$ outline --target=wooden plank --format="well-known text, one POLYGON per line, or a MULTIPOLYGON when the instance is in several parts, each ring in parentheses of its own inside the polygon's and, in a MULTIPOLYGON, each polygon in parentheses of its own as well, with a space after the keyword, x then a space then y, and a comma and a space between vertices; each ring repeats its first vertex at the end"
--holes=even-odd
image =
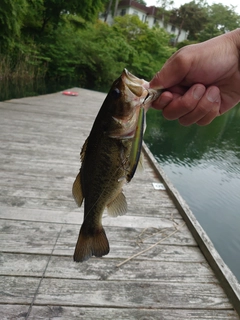
POLYGON ((38 287, 40 279, 39 278, 25 277, 19 277, 4 276, 0 277, 0 309, 2 304, 30 304, 32 301, 35 293, 38 287))
MULTIPOLYGON (((80 229, 80 225, 72 224, 62 224, 47 223, 32 221, 24 221, 6 220, 2 219, 0 226, 0 250, 4 250, 11 253, 14 250, 23 250, 24 243, 27 242, 27 247, 32 244, 32 248, 37 247, 41 252, 42 248, 47 243, 39 241, 45 238, 48 244, 50 238, 53 241, 62 227, 61 235, 57 243, 56 250, 63 251, 72 250, 74 246, 80 229), (39 240, 35 246, 34 238, 39 240), (43 231, 45 236, 40 236, 43 231)), ((170 237, 165 238, 175 230, 174 228, 166 229, 163 228, 159 230, 155 228, 149 228, 149 229, 130 227, 127 226, 123 227, 116 227, 106 226, 105 229, 110 242, 115 241, 117 247, 117 243, 124 242, 135 244, 137 249, 141 249, 143 244, 150 245, 155 243, 161 239, 166 238, 161 244, 165 244, 175 246, 189 246, 191 247, 196 246, 196 242, 185 225, 181 230, 170 237)), ((43 211, 39 211, 40 214, 43 211)))
POLYGON ((218 320, 223 320, 227 319, 236 320, 238 319, 236 313, 230 310, 173 310, 165 310, 163 309, 153 310, 141 308, 126 309, 120 308, 84 308, 55 306, 51 306, 43 307, 37 306, 33 308, 29 320, 41 318, 44 319, 53 319, 55 318, 65 320, 74 319, 80 319, 89 320, 93 319, 100 320, 104 319, 107 320, 114 320, 112 319, 121 320, 125 319, 132 320, 187 320, 207 320, 211 319, 218 320))
MULTIPOLYGON (((67 107, 62 105, 56 107, 48 104, 48 108, 50 109, 50 116, 48 111, 44 111, 42 107, 35 109, 31 107, 23 105, 22 106, 8 103, 6 108, 1 108, 1 104, 0 102, 1 114, 6 117, 0 118, 0 124, 7 126, 10 126, 17 122, 19 118, 19 124, 23 125, 25 121, 28 127, 31 122, 33 126, 38 126, 42 123, 43 127, 44 126, 49 123, 49 117, 51 117, 51 123, 55 124, 57 123, 63 126, 71 122, 71 128, 81 128, 81 123, 85 129, 86 123, 93 123, 94 119, 94 115, 96 116, 98 112, 98 108, 90 108, 86 113, 82 111, 81 101, 79 101, 79 106, 72 105, 67 107), (13 120, 10 123, 7 119, 13 120)), ((51 133, 52 128, 49 128, 51 133)), ((57 131, 59 129, 55 126, 57 131)))
MULTIPOLYGON (((45 190, 45 193, 47 193, 49 189, 58 190, 62 190, 62 192, 71 192, 72 185, 75 178, 74 173, 70 176, 61 175, 57 176, 47 175, 39 175, 37 180, 34 173, 19 172, 9 171, 0 171, 0 178, 1 192, 7 193, 7 189, 9 194, 13 193, 16 188, 22 190, 31 189, 29 188, 36 189, 45 190)), ((153 206, 155 201, 157 201, 165 207, 169 207, 174 208, 177 213, 176 207, 173 202, 169 197, 166 191, 162 190, 155 190, 152 183, 157 181, 154 179, 148 179, 143 182, 139 179, 135 178, 130 184, 124 184, 124 191, 126 195, 129 195, 129 200, 130 201, 137 204, 141 199, 149 205, 153 206), (133 199, 130 195, 134 194, 136 195, 133 199)))
MULTIPOLYGON (((70 202, 68 208, 76 211, 76 206, 71 193, 72 184, 73 178, 66 179, 68 178, 60 177, 55 178, 50 181, 46 180, 29 180, 26 176, 26 182, 24 183, 25 179, 19 180, 14 180, 10 179, 5 183, 0 184, 1 188, 0 195, 3 198, 2 205, 4 211, 4 202, 8 204, 13 199, 23 200, 27 202, 31 199, 43 199, 58 201, 66 201, 70 202), (61 182, 65 180, 65 184, 61 182)), ((155 217, 182 220, 177 210, 169 199, 163 197, 160 191, 156 192, 152 191, 152 197, 144 198, 143 193, 138 193, 134 199, 132 199, 130 190, 124 187, 124 192, 127 199, 128 207, 127 215, 146 215, 146 217, 155 217)), ((9 208, 11 212, 15 208, 9 208)))
POLYGON ((0 274, 2 276, 19 276, 41 277, 47 265, 49 259, 49 255, 40 255, 26 254, 6 253, 2 252, 0 255, 0 265, 1 263, 0 274))
POLYGON ((68 257, 63 257, 53 256, 50 261, 46 274, 46 277, 53 278, 78 279, 93 280, 110 280, 124 281, 128 280, 154 282, 158 281, 165 282, 191 282, 196 284, 199 283, 218 283, 212 271, 205 262, 198 263, 174 261, 135 260, 130 261, 119 268, 115 266, 118 264, 119 260, 110 258, 98 259, 96 258, 92 259, 86 263, 78 264, 72 261, 70 262, 68 257))
MULTIPOLYGON (((4 320, 11 320, 16 319, 21 320, 25 320, 29 307, 28 305, 17 305, 7 304, 5 305, 0 305, 1 319, 4 320)), ((40 310, 40 312, 39 315, 41 312, 40 310)), ((44 310, 43 312, 45 312, 44 310)))
POLYGON ((158 174, 160 179, 163 181, 166 188, 173 200, 180 213, 186 222, 195 239, 199 245, 205 257, 214 271, 221 283, 229 298, 232 302, 234 307, 240 316, 240 285, 236 278, 228 267, 224 262, 216 250, 213 244, 203 229, 182 197, 169 180, 165 173, 161 168, 145 144, 144 145, 144 151, 147 156, 156 170, 156 174, 158 174))
MULTIPOLYGON (((204 262, 204 259, 199 251, 196 247, 175 246, 167 245, 159 245, 148 251, 143 253, 136 258, 138 260, 168 261, 194 262, 204 262)), ((113 240, 109 237, 110 247, 110 252, 106 258, 114 258, 119 259, 118 263, 134 255, 139 253, 144 250, 149 248, 149 245, 145 244, 140 247, 135 243, 131 242, 117 242, 113 240)), ((63 247, 61 243, 57 243, 56 247, 53 253, 55 255, 67 255, 72 258, 77 238, 76 236, 74 243, 73 241, 67 248, 63 247)))
MULTIPOLYGON (((121 320, 125 319, 132 320, 184 320, 207 320, 211 319, 218 320, 237 320, 239 319, 235 312, 231 310, 187 310, 189 309, 183 310, 181 309, 177 310, 161 309, 155 310, 140 308, 134 308, 130 309, 126 308, 97 308, 75 307, 69 307, 57 305, 48 305, 46 306, 33 306, 28 320, 44 319, 75 320, 73 319, 96 320, 121 320)), ((0 306, 1 312, 1 320, 19 319, 20 320, 25 319, 29 307, 26 305, 13 305, 9 304, 0 306)))
MULTIPOLYGON (((112 307, 121 308, 125 307, 132 308, 149 308, 160 309, 158 308, 189 309, 231 309, 232 307, 221 287, 217 284, 207 284, 198 283, 197 287, 194 283, 175 283, 155 282, 141 281, 143 282, 129 281, 87 281, 75 279, 50 279, 43 279, 38 295, 36 299, 36 304, 40 305, 51 304, 92 307, 112 307)), ((12 288, 13 292, 16 289, 12 288)))
POLYGON ((70 279, 93 280, 116 280, 120 281, 127 280, 141 281, 182 282, 205 283, 219 283, 206 262, 197 263, 174 261, 176 262, 147 260, 135 261, 131 261, 120 268, 116 267, 119 261, 118 259, 105 258, 101 259, 94 258, 85 263, 79 264, 75 263, 71 258, 64 256, 53 256, 50 258, 49 255, 25 254, 7 253, 0 253, 0 258, 1 264, 0 275, 5 276, 20 276, 41 277, 49 259, 50 263, 45 274, 45 278, 59 278, 70 279), (134 274, 131 270, 135 270, 134 274))
POLYGON ((74 210, 76 206, 73 202, 68 200, 69 201, 51 199, 47 199, 43 198, 44 199, 36 198, 31 198, 12 196, 7 197, 5 196, 1 196, 0 194, 0 203, 3 205, 4 211, 6 206, 20 208, 30 208, 35 209, 39 208, 52 210, 51 209, 67 210, 66 211, 74 210))
MULTIPOLYGON (((28 133, 10 133, 12 132, 4 133, 5 132, 1 133, 1 140, 6 141, 14 141, 20 143, 35 143, 44 145, 57 146, 59 142, 59 137, 60 133, 58 136, 54 134, 50 135, 50 134, 34 134, 29 135, 28 133)), ((85 135, 79 138, 75 139, 73 139, 71 135, 63 136, 65 135, 61 136, 61 143, 62 147, 67 146, 71 146, 72 149, 76 148, 80 149, 84 140, 85 135)), ((78 153, 77 149, 76 150, 78 153)))
MULTIPOLYGON (((15 253, 25 253, 48 254, 52 251, 53 245, 61 229, 61 225, 43 223, 15 222, 13 223, 1 223, 0 244, 0 249, 2 252, 15 253)), ((131 228, 105 228, 110 243, 111 249, 109 256, 107 257, 112 258, 125 259, 143 250, 165 237, 172 231, 164 231, 164 233, 156 235, 155 238, 149 238, 142 244, 138 238, 132 238, 132 236, 137 235, 137 230, 131 228)), ((170 237, 161 244, 141 255, 137 259, 145 259, 165 261, 200 262, 204 262, 203 257, 196 246, 175 245, 171 245, 171 243, 180 243, 181 239, 170 237)), ((66 255, 72 257, 79 231, 79 227, 73 225, 69 226, 64 225, 57 243, 53 252, 54 255, 66 255)))
MULTIPOLYGON (((0 218, 4 219, 15 220, 37 221, 50 222, 71 224, 75 224, 79 225, 82 224, 83 218, 83 208, 77 209, 72 205, 74 207, 72 211, 70 204, 68 210, 51 210, 51 211, 40 209, 36 209, 15 207, 9 208, 6 206, 0 206, 0 218)), ((109 216, 104 212, 103 219, 103 226, 121 227, 136 228, 144 229, 149 228, 153 228, 161 230, 167 228, 172 230, 179 226, 183 220, 179 216, 179 219, 174 219, 162 217, 155 217, 150 215, 147 220, 144 216, 134 215, 127 214, 116 218, 109 216)), ((144 211, 145 213, 148 211, 144 211)))
POLYGON ((12 110, 22 108, 26 109, 28 111, 35 110, 33 111, 39 112, 39 106, 41 106, 41 111, 45 110, 45 111, 49 112, 49 104, 54 108, 52 109, 58 108, 58 111, 63 110, 61 111, 66 111, 67 108, 73 109, 74 107, 79 108, 80 102, 84 109, 84 113, 88 113, 92 106, 95 106, 96 111, 96 105, 101 105, 103 101, 106 96, 106 93, 99 92, 85 89, 81 88, 74 88, 70 89, 79 93, 79 96, 75 97, 64 96, 60 92, 38 96, 17 99, 6 101, 0 103, 0 107, 5 108, 12 110))
POLYGON ((0 220, 0 252, 30 253, 50 254, 53 248, 54 242, 61 229, 61 226, 57 224, 53 225, 54 224, 33 223, 29 223, 24 221, 20 222, 9 223, 9 221, 0 220))

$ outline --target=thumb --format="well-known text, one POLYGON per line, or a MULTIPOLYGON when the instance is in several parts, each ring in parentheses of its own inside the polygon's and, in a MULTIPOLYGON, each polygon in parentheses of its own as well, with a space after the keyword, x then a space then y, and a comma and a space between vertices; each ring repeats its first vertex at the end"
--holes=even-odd
POLYGON ((187 74, 190 68, 191 62, 187 61, 186 56, 181 55, 181 50, 177 52, 176 52, 164 65, 162 69, 158 72, 156 74, 150 82, 150 87, 155 89, 168 88, 172 87, 179 84, 185 77, 187 74))

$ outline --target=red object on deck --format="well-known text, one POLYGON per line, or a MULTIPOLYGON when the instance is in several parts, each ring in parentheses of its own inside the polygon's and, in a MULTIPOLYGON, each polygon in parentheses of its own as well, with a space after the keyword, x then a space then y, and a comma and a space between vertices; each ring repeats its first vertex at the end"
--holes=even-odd
POLYGON ((72 96, 78 96, 78 93, 77 92, 69 91, 63 91, 62 94, 72 96))

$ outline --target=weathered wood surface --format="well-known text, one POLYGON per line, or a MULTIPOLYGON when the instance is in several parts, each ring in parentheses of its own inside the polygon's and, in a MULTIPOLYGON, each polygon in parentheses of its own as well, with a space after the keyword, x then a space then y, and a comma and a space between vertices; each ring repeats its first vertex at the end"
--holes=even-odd
POLYGON ((79 152, 90 130, 93 121, 105 95, 102 93, 73 88, 80 93, 78 97, 65 96, 60 93, 36 97, 12 100, 0 103, 0 286, 0 319, 135 319, 142 320, 163 319, 167 320, 206 319, 228 319, 235 320, 239 318, 227 296, 206 260, 166 190, 155 190, 152 183, 159 183, 159 178, 146 160, 144 173, 136 175, 132 182, 124 188, 128 204, 128 213, 125 217, 111 218, 104 214, 103 222, 111 247, 109 255, 101 259, 93 258, 82 264, 73 263, 72 258, 74 248, 83 217, 83 209, 76 207, 71 195, 71 187, 79 168, 79 152), (117 265, 142 250, 147 250, 119 267, 117 265))
MULTIPOLYGON (((196 320, 229 320, 227 319, 235 320, 239 319, 236 315, 234 311, 228 310, 198 310, 200 309, 191 310, 159 309, 151 310, 153 309, 140 308, 101 308, 95 307, 87 308, 82 306, 80 310, 78 307, 58 306, 33 306, 28 320, 51 319, 63 319, 100 320, 126 319, 131 320, 170 320, 174 319, 181 320, 195 319, 196 320)), ((1 308, 1 320, 17 319, 21 320, 25 319, 28 312, 28 305, 3 305, 1 308)))

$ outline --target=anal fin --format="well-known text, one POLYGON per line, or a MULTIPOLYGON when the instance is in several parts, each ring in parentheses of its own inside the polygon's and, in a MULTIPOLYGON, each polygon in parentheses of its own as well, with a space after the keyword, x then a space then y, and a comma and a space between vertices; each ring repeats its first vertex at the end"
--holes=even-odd
POLYGON ((127 210, 127 204, 125 196, 122 191, 107 205, 107 210, 109 215, 113 217, 117 217, 117 216, 126 214, 127 210))
POLYGON ((79 172, 73 184, 72 189, 72 194, 75 201, 79 207, 82 205, 83 199, 84 198, 82 192, 81 182, 80 177, 80 172, 79 172))

